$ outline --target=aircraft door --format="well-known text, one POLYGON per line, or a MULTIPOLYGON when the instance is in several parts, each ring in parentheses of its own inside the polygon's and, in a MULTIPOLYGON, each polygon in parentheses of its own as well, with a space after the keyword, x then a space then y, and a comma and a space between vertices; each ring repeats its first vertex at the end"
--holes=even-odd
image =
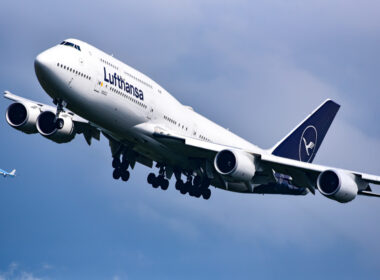
POLYGON ((153 106, 149 106, 148 109, 147 118, 148 120, 152 120, 153 118, 154 109, 153 106))
POLYGON ((197 138, 197 127, 195 123, 193 123, 192 128, 192 133, 191 137, 196 138, 197 138))
POLYGON ((95 83, 94 90, 93 91, 97 93, 100 93, 101 85, 102 87, 102 82, 99 80, 97 80, 96 85, 95 83))

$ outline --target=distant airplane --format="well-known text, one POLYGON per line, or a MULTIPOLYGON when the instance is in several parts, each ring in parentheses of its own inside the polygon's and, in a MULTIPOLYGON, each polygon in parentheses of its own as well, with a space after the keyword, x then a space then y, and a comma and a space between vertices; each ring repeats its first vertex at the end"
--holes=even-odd
MULTIPOLYGON (((314 194, 316 190, 326 197, 343 203, 353 200, 357 195, 380 196, 372 191, 370 184, 380 185, 380 177, 352 171, 318 165, 312 163, 325 136, 340 107, 336 102, 328 99, 275 146, 268 150, 260 148, 245 140, 194 111, 191 107, 183 105, 161 86, 147 76, 89 44, 75 39, 69 39, 37 55, 34 64, 36 75, 42 87, 53 100, 54 107, 18 96, 6 91, 4 96, 15 102, 7 108, 6 119, 9 125, 27 134, 38 133, 55 143, 68 143, 78 134, 83 134, 89 146, 93 138, 99 140, 101 133, 108 139, 112 154, 113 178, 128 181, 130 174, 128 170, 134 169, 136 163, 158 168, 158 174, 150 173, 146 180, 155 188, 168 189, 169 179, 175 176, 176 181, 175 188, 183 194, 209 199, 211 195, 210 185, 224 190, 243 193, 296 195, 314 194)), ((265 106, 258 99, 252 106, 252 120, 260 121, 260 117, 255 112, 255 106, 265 106)), ((222 102, 217 92, 208 94, 214 94, 214 103, 208 104, 208 110, 215 110, 218 102, 222 102)), ((239 108, 231 108, 224 114, 229 115, 238 114, 239 108)), ((241 118, 240 122, 250 129, 250 120, 241 118)), ((268 103, 268 113, 275 114, 268 103)), ((275 123, 267 123, 268 128, 275 127, 275 123)), ((204 94, 201 89, 193 94, 204 94)))
POLYGON ((11 177, 15 177, 16 175, 16 171, 15 169, 10 172, 7 172, 1 169, 0 170, 0 175, 3 175, 5 177, 9 176, 11 177))

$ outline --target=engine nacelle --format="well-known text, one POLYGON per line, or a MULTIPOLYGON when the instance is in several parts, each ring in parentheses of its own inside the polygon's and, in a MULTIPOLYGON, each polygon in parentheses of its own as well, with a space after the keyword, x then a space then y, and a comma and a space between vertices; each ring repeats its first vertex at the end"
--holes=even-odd
POLYGON ((71 117, 65 114, 61 114, 59 118, 63 120, 63 127, 59 129, 56 126, 55 117, 55 113, 49 111, 45 111, 38 116, 37 123, 37 129, 40 134, 45 137, 57 143, 65 143, 69 142, 74 138, 76 134, 74 124, 71 117))
POLYGON ((356 196, 358 192, 358 185, 352 177, 348 174, 344 172, 337 170, 326 170, 320 174, 317 180, 317 186, 319 190, 324 196, 342 203, 345 203, 353 200, 356 196))
POLYGON ((215 158, 214 163, 215 169, 222 175, 230 178, 236 181, 242 181, 247 182, 251 180, 255 174, 256 170, 256 167, 254 163, 254 157, 247 153, 239 151, 229 150, 223 150, 218 153, 215 158))
POLYGON ((9 125, 16 129, 17 129, 25 133, 30 134, 37 133, 36 122, 39 115, 40 111, 37 105, 32 104, 12 103, 8 108, 6 112, 6 119, 9 125))

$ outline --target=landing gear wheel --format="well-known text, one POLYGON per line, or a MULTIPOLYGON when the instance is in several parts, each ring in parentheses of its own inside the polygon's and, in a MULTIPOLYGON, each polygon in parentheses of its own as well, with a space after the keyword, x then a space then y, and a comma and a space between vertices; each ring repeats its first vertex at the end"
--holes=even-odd
POLYGON ((188 183, 183 183, 182 185, 181 183, 180 189, 180 193, 184 195, 187 193, 188 189, 188 183))
POLYGON ((189 195, 192 188, 192 185, 190 181, 189 181, 184 184, 183 185, 181 191, 182 194, 187 194, 185 193, 189 192, 189 195))
POLYGON ((122 161, 121 164, 122 169, 128 169, 130 163, 128 162, 130 161, 122 161))
POLYGON ((161 189, 163 190, 167 190, 169 186, 169 181, 165 179, 161 182, 161 189))
POLYGON ((184 188, 184 184, 183 186, 180 190, 180 193, 184 195, 187 193, 186 189, 184 188))
POLYGON ((184 184, 182 180, 178 180, 175 185, 175 187, 177 190, 181 190, 183 184, 184 184))
POLYGON ((64 125, 64 120, 61 118, 59 118, 57 119, 55 124, 57 129, 62 129, 64 125))
POLYGON ((202 193, 202 195, 205 200, 207 200, 211 197, 211 193, 210 189, 206 188, 208 189, 205 189, 202 193))
POLYGON ((121 176, 122 180, 126 182, 127 181, 129 180, 130 176, 130 175, 129 171, 126 171, 122 173, 121 176))
POLYGON ((112 166, 112 167, 116 169, 117 168, 120 166, 120 159, 115 157, 114 159, 113 157, 112 166))
POLYGON ((113 178, 116 180, 120 179, 121 175, 121 173, 119 169, 118 168, 114 168, 116 169, 113 171, 113 178))
POLYGON ((196 198, 200 198, 201 194, 201 189, 199 187, 195 187, 194 194, 194 195, 196 198))
POLYGON ((196 186, 192 185, 187 188, 189 188, 188 191, 189 195, 193 197, 194 195, 195 197, 195 187, 196 186))
POLYGON ((150 173, 147 178, 147 182, 152 185, 153 183, 156 179, 156 177, 154 173, 150 173))
POLYGON ((152 184, 153 188, 158 188, 160 185, 160 181, 158 176, 157 178, 155 178, 152 184))

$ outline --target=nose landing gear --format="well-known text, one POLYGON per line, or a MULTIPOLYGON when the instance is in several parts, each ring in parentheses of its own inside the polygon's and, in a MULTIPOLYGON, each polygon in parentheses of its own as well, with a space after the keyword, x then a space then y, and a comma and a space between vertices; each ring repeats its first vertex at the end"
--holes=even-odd
POLYGON ((60 99, 54 99, 53 103, 57 106, 56 114, 55 119, 55 125, 57 129, 62 129, 64 125, 64 120, 61 118, 59 118, 60 113, 64 111, 64 107, 68 106, 67 105, 67 104, 64 100, 60 99))

